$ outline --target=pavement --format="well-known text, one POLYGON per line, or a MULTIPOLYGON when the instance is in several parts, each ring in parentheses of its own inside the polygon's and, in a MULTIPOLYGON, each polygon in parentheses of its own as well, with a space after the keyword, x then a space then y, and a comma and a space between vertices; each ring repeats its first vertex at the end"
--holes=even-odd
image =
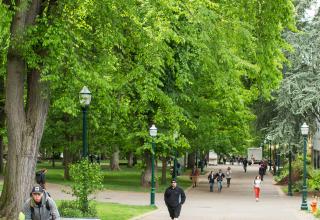
MULTIPOLYGON (((209 192, 209 186, 206 175, 201 175, 199 185, 195 188, 188 188, 186 191, 186 201, 182 208, 180 220, 278 220, 314 220, 317 218, 305 211, 300 211, 301 197, 290 197, 285 195, 281 190, 279 186, 274 185, 272 176, 268 174, 264 179, 261 188, 261 197, 259 202, 255 201, 253 190, 253 181, 258 172, 258 165, 248 166, 248 170, 245 174, 241 166, 235 165, 231 167, 232 173, 231 185, 228 189, 225 182, 221 193, 217 192, 217 184, 214 185, 214 192, 209 192)), ((150 193, 128 192, 110 191, 106 190, 96 194, 94 198, 99 201, 135 205, 150 205, 150 193)), ((170 218, 163 200, 163 194, 156 193, 156 202, 157 210, 139 217, 133 218, 135 220, 169 220, 170 218)), ((65 193, 65 191, 70 191, 70 188, 63 186, 49 183, 47 187, 50 193, 54 199, 72 199, 71 195, 65 193)), ((212 170, 216 171, 220 168, 225 172, 229 165, 222 165, 209 167, 205 170, 208 172, 212 170)))

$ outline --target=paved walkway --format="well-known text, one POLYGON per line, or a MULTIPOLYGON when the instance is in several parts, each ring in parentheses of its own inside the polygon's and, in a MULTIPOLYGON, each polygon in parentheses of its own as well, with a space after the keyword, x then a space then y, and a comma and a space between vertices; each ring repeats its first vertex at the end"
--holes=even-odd
MULTIPOLYGON (((255 202, 252 186, 254 176, 257 174, 258 166, 248 167, 248 172, 244 174, 242 166, 231 166, 232 172, 231 188, 224 187, 221 193, 217 193, 217 185, 215 184, 214 192, 210 193, 206 175, 201 176, 199 186, 195 188, 189 188, 186 192, 187 199, 185 204, 183 205, 180 220, 272 220, 313 220, 315 219, 311 214, 298 210, 300 209, 301 197, 289 197, 283 194, 278 186, 273 185, 272 176, 266 176, 262 184, 262 188, 261 197, 259 202, 255 202)), ((112 202, 135 205, 149 205, 150 201, 150 193, 102 191, 95 196, 96 200, 106 202, 112 202)), ((156 194, 156 205, 160 208, 156 211, 139 218, 134 218, 138 220, 170 220, 169 216, 163 200, 163 194, 156 194)), ((48 188, 53 198, 58 199, 71 199, 72 197, 61 190, 61 185, 53 184, 48 184, 48 188)), ((211 167, 206 170, 214 169, 216 172, 218 167, 211 167)), ((228 166, 219 166, 225 171, 228 166)), ((70 191, 69 187, 64 187, 64 190, 70 191)))

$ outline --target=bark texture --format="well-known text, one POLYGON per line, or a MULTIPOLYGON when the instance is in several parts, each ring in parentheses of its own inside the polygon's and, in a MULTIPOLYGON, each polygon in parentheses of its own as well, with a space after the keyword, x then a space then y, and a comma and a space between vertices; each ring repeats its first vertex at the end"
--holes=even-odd
POLYGON ((114 147, 114 152, 112 154, 110 164, 110 169, 113 170, 120 170, 119 161, 119 152, 120 154, 119 147, 117 146, 114 147))
MULTIPOLYGON (((143 172, 142 171, 141 180, 141 186, 146 187, 151 187, 151 180, 152 166, 151 153, 148 151, 147 150, 144 154, 145 168, 143 172)), ((157 165, 155 160, 155 169, 154 171, 156 187, 157 187, 157 165)))
MULTIPOLYGON (((4 80, 1 76, 0 78, 0 129, 3 129, 5 126, 5 115, 4 108, 5 104, 4 101, 5 99, 4 94, 5 96, 4 89, 4 80)), ((3 155, 4 157, 4 152, 3 137, 2 133, 0 133, 0 174, 3 173, 4 166, 3 155)))
POLYGON ((166 176, 167 164, 167 160, 164 156, 162 159, 162 173, 161 180, 161 184, 166 184, 166 176))
POLYGON ((134 154, 131 150, 131 152, 129 152, 127 157, 128 161, 127 167, 128 166, 130 168, 134 166, 133 163, 134 154))
POLYGON ((18 10, 15 13, 12 21, 10 30, 11 34, 10 45, 8 52, 7 61, 6 96, 5 108, 7 119, 8 141, 8 159, 5 174, 3 189, 0 200, 0 218, 10 220, 17 219, 17 215, 21 210, 24 202, 29 195, 31 188, 34 183, 35 169, 39 147, 42 136, 48 109, 48 100, 44 93, 46 87, 40 81, 40 72, 34 70, 28 69, 22 57, 13 45, 21 36, 28 26, 34 24, 36 16, 40 14, 41 0, 21 0, 16 2, 18 10), (27 99, 25 105, 24 94, 27 90, 27 99))

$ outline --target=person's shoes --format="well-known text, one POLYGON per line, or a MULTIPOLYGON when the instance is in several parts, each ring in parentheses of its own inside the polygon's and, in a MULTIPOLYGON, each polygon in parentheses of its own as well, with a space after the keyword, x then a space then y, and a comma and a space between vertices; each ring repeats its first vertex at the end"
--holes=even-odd
POLYGON ((256 198, 256 202, 260 201, 259 200, 259 198, 256 198))

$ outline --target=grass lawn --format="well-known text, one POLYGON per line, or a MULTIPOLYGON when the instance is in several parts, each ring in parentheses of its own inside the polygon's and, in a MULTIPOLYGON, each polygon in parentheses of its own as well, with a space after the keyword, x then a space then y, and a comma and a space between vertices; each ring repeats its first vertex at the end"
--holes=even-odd
MULTIPOLYGON (((157 209, 156 207, 148 206, 125 205, 121 204, 114 203, 100 202, 95 202, 98 214, 97 218, 98 217, 102 220, 127 220, 133 217, 135 217, 143 214, 157 209)), ((60 202, 59 200, 57 201, 56 202, 59 207, 60 202)))
MULTIPOLYGON (((151 190, 149 188, 145 188, 140 186, 140 182, 141 170, 135 167, 133 168, 129 168, 125 166, 121 166, 121 171, 110 171, 104 164, 102 170, 104 177, 103 184, 105 189, 114 190, 125 191, 148 192, 151 190)), ((56 167, 54 169, 48 162, 38 163, 37 169, 44 168, 48 169, 46 176, 47 182, 62 184, 66 185, 70 185, 71 181, 64 180, 63 175, 63 168, 61 163, 56 163, 56 167)), ((191 185, 188 175, 183 175, 178 177, 178 185, 185 189, 191 185)), ((166 188, 170 185, 170 181, 171 177, 168 170, 167 175, 167 184, 159 185, 156 192, 164 192, 166 188)), ((157 174, 159 182, 161 177, 161 168, 158 168, 157 174)))
POLYGON ((127 220, 133 217, 138 216, 156 209, 155 207, 147 206, 138 206, 126 205, 111 203, 98 203, 97 206, 98 213, 98 217, 102 220, 127 220))

